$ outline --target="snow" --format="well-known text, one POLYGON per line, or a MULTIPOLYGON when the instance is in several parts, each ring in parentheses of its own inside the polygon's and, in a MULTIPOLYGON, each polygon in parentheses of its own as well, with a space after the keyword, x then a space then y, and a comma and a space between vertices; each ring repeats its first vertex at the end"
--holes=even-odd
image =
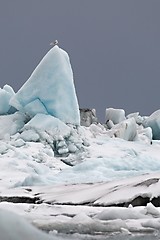
POLYGON ((69 58, 68 54, 63 50, 57 46, 54 46, 44 57, 34 71, 31 76, 16 94, 12 98, 10 101, 10 105, 14 107, 18 110, 25 113, 31 117, 32 117, 38 113, 49 114, 61 120, 65 123, 68 123, 76 125, 80 125, 80 119, 79 108, 73 80, 73 75, 69 58))
MULTIPOLYGON (((18 112, 10 115, 1 116, 0 123, 8 122, 8 130, 3 130, 3 133, 8 133, 8 137, 1 134, 2 138, 0 146, 0 183, 1 199, 0 208, 8 210, 17 213, 21 215, 37 227, 41 229, 49 232, 54 239, 64 234, 63 239, 67 238, 65 234, 71 234, 68 239, 81 239, 83 235, 106 234, 110 236, 113 231, 125 236, 135 235, 135 232, 151 234, 155 236, 160 220, 159 209, 152 204, 160 194, 160 176, 159 172, 160 168, 160 145, 159 141, 152 140, 152 144, 143 140, 128 141, 121 138, 112 137, 110 130, 114 132, 115 125, 112 129, 108 130, 100 124, 93 124, 88 127, 81 127, 75 129, 50 115, 38 114, 30 120, 26 120, 26 116, 18 112), (57 149, 66 149, 62 148, 73 141, 72 150, 76 147, 76 153, 71 153, 66 156, 60 157, 57 156, 52 144, 44 138, 46 131, 50 133, 50 140, 56 141, 57 149), (147 206, 136 207, 135 199, 140 196, 148 201, 147 206), (11 134, 11 127, 17 122, 16 134, 11 134), (55 128, 59 130, 60 134, 58 137, 54 130, 55 128), (80 142, 84 149, 77 150, 80 142), (120 204, 125 207, 113 207, 120 204), (36 200, 42 203, 36 205, 36 200), (4 202, 8 199, 11 203, 4 202), (22 204, 22 200, 26 202, 22 204), (130 207, 132 203, 134 207, 130 207)), ((123 122, 129 121, 135 125, 135 119, 132 117, 123 122)), ((138 137, 146 129, 137 130, 138 137)))
MULTIPOLYGON (((159 183, 160 173, 152 173, 150 174, 146 174, 132 178, 129 178, 126 185, 126 179, 116 180, 110 182, 106 182, 91 184, 63 184, 63 183, 50 186, 43 186, 37 187, 39 186, 32 187, 32 193, 30 193, 30 196, 35 196, 39 197, 40 201, 51 204, 55 204, 66 205, 68 204, 73 205, 85 205, 88 203, 92 206, 110 206, 114 205, 129 206, 131 203, 133 206, 137 206, 139 200, 136 198, 141 197, 147 202, 154 202, 154 204, 158 205, 156 201, 160 193, 159 186, 160 188, 160 181, 159 183)), ((17 194, 17 192, 12 190, 9 191, 3 190, 2 195, 6 196, 11 195, 17 194)), ((25 193, 24 189, 22 188, 19 193, 22 195, 25 193)))
POLYGON ((147 218, 147 216, 142 213, 138 211, 133 208, 124 208, 110 207, 112 208, 103 211, 98 214, 97 214, 96 218, 100 219, 101 220, 110 220, 119 219, 123 220, 132 219, 140 219, 147 218))

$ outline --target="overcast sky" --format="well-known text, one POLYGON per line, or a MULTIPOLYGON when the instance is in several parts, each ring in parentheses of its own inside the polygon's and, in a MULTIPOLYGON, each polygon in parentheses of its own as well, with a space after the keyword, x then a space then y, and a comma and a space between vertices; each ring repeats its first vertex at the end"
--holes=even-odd
POLYGON ((74 80, 80 107, 83 108, 96 108, 98 117, 104 121, 105 109, 109 107, 122 108, 128 113, 139 111, 141 115, 149 115, 156 110, 160 108, 160 0, 0 0, 0 87, 6 84, 11 85, 16 92, 29 77, 32 72, 41 59, 50 48, 49 43, 55 39, 59 39, 59 46, 69 53, 70 58, 74 74, 74 80))

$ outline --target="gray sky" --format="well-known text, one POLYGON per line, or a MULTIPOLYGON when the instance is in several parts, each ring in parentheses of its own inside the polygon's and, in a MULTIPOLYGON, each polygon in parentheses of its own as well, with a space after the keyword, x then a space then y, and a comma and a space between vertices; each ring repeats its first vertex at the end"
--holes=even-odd
POLYGON ((29 77, 32 72, 43 56, 50 48, 49 43, 58 38, 60 47, 64 49, 69 53, 73 70, 76 89, 80 107, 96 108, 97 114, 101 121, 104 121, 105 109, 109 107, 122 108, 128 113, 139 111, 141 115, 148 115, 160 108, 160 4, 160 0, 26 0, 0 0, 0 87, 6 84, 11 85, 16 92, 29 77))

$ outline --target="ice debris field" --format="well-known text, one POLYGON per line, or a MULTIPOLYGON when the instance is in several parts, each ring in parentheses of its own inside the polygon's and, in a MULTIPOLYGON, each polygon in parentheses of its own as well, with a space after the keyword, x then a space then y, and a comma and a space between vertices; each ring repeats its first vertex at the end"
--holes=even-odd
POLYGON ((75 89, 72 70, 68 54, 56 45, 46 54, 24 85, 15 93, 11 86, 6 85, 0 89, 0 235, 0 239, 6 240, 31 239, 116 239, 139 239, 159 239, 160 219, 160 109, 149 116, 142 116, 137 112, 126 115, 123 109, 106 108, 105 123, 99 123, 95 109, 80 109, 75 89))

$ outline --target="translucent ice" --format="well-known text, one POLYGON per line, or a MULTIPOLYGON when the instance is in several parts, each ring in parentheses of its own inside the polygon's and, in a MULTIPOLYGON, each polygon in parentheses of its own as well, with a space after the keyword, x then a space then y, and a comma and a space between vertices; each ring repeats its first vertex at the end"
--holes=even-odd
POLYGON ((68 123, 76 125, 80 125, 80 119, 79 108, 76 94, 73 79, 73 74, 68 54, 63 50, 57 46, 54 46, 44 57, 36 68, 33 72, 31 76, 28 80, 15 95, 11 100, 10 104, 17 109, 28 114, 31 118, 38 113, 42 113, 51 115, 59 119, 65 123, 68 123))

